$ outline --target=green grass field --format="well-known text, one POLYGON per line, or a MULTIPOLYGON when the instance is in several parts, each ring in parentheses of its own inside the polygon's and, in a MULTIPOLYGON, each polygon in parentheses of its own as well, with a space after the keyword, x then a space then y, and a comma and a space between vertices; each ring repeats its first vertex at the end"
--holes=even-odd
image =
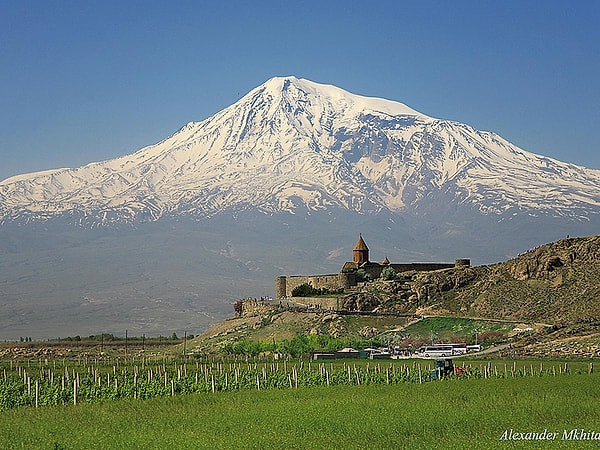
POLYGON ((600 432, 600 402, 599 375, 582 373, 508 378, 484 378, 454 379, 424 383, 378 384, 354 386, 320 386, 295 389, 249 390, 181 395, 143 400, 130 399, 54 407, 22 407, 0 412, 0 447, 8 449, 249 449, 319 449, 550 448, 598 448, 600 441, 563 441, 563 430, 582 429, 600 432), (559 436, 552 442, 508 442, 500 439, 506 429, 518 432, 556 432, 559 436))

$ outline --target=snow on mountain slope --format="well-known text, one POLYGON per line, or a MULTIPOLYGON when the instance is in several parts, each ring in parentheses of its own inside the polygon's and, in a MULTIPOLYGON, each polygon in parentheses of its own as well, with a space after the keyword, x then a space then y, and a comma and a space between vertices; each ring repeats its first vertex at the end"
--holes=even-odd
POLYGON ((202 122, 191 122, 163 141, 126 156, 73 169, 60 169, 17 176, 0 182, 0 220, 4 222, 40 220, 66 214, 82 224, 107 224, 119 222, 152 221, 167 215, 194 215, 206 217, 228 210, 256 209, 268 213, 341 208, 365 213, 386 210, 397 213, 427 211, 434 212, 439 205, 473 208, 483 214, 514 214, 517 210, 530 215, 547 214, 581 219, 600 211, 600 171, 588 169, 526 152, 493 133, 478 131, 464 124, 434 119, 397 102, 354 95, 335 87, 292 77, 279 77, 270 80, 250 92, 234 104, 202 122))

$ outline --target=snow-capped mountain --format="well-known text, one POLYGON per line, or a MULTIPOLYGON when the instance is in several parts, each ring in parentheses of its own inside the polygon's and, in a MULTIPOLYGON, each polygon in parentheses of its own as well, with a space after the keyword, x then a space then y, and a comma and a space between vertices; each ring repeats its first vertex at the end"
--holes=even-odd
POLYGON ((272 79, 251 91, 236 103, 202 122, 191 122, 163 141, 126 156, 73 169, 61 169, 16 176, 0 182, 0 220, 4 222, 41 220, 64 215, 84 225, 156 220, 164 216, 190 215, 208 217, 227 211, 255 209, 266 213, 310 211, 338 208, 364 213, 382 212, 430 215, 467 208, 480 214, 497 216, 498 220, 518 214, 560 216, 581 220, 600 213, 600 171, 564 163, 522 150, 492 132, 482 132, 460 123, 432 118, 397 102, 355 95, 338 88, 292 77, 272 79))
POLYGON ((231 316, 235 297, 273 295, 273 277, 283 274, 335 273, 350 257, 359 231, 366 237, 374 260, 451 262, 456 258, 471 258, 474 264, 503 261, 531 247, 570 235, 598 234, 600 227, 600 172, 525 152, 493 133, 478 131, 464 124, 435 119, 396 102, 351 94, 333 86, 288 77, 271 79, 229 107, 202 122, 191 122, 166 140, 126 156, 73 169, 61 169, 15 176, 0 183, 0 338, 49 337, 129 330, 139 335, 194 331, 231 316), (125 222, 136 226, 111 226, 125 222))

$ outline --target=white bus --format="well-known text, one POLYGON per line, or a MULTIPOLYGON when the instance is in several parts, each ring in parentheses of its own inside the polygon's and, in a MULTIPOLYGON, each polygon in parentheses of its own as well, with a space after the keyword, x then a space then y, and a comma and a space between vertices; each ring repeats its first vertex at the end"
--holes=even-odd
POLYGON ((438 344, 427 346, 420 347, 416 352, 418 356, 425 357, 437 357, 456 356, 463 355, 467 353, 467 348, 466 344, 462 343, 456 344, 438 344))
POLYGON ((434 345, 421 347, 416 351, 417 355, 424 357, 444 357, 453 355, 453 347, 450 345, 443 344, 434 345))
POLYGON ((458 356, 458 355, 462 355, 467 353, 467 344, 465 343, 452 343, 454 344, 450 344, 453 348, 453 355, 458 356))

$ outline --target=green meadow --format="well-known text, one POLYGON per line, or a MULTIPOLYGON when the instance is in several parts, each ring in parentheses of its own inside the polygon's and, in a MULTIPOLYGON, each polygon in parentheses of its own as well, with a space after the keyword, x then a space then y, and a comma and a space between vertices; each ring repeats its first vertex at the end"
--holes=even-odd
POLYGON ((65 404, 60 406, 24 406, 0 411, 0 441, 3 449, 23 449, 307 449, 557 448, 599 448, 599 440, 563 440, 564 434, 576 429, 600 433, 600 402, 599 375, 589 372, 587 363, 572 364, 566 373, 561 362, 540 371, 540 362, 520 362, 519 376, 511 376, 511 362, 498 362, 475 377, 418 382, 414 380, 395 383, 331 384, 315 383, 311 386, 256 388, 170 395, 143 400, 131 398, 65 404), (516 437, 556 434, 554 440, 512 441, 500 439, 511 429, 516 437))

